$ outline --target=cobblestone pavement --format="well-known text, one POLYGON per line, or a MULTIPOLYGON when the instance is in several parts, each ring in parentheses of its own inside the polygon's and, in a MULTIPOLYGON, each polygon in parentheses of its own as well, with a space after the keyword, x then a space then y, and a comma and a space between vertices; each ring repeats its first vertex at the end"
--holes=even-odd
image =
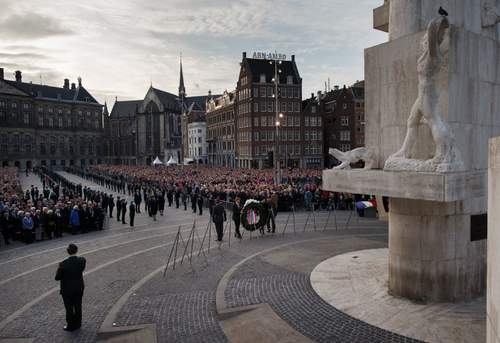
MULTIPOLYGON (((208 215, 199 216, 187 211, 167 207, 165 216, 155 222, 144 214, 137 215, 135 229, 110 219, 107 230, 53 240, 0 250, 0 338, 32 337, 37 342, 93 342, 104 318, 116 302, 135 284, 152 272, 165 264, 177 231, 180 224, 185 239, 195 219, 201 236, 205 231, 208 221, 208 215), (80 254, 87 258, 86 287, 83 306, 84 314, 82 330, 74 333, 63 332, 64 308, 58 292, 58 285, 53 279, 58 262, 66 257, 65 248, 69 242, 74 242, 80 247, 80 254)), ((325 212, 314 213, 314 222, 311 213, 297 213, 295 217, 295 231, 291 217, 284 213, 277 217, 278 233, 282 230, 288 219, 286 234, 267 235, 263 237, 246 233, 241 243, 232 239, 230 249, 227 240, 219 250, 212 241, 212 249, 207 259, 196 258, 192 266, 186 262, 174 271, 169 270, 165 279, 159 272, 131 297, 119 312, 116 320, 118 325, 129 325, 143 323, 156 323, 159 341, 192 342, 224 342, 226 339, 215 317, 215 291, 218 281, 232 265, 257 252, 286 243, 320 237, 342 241, 355 237, 346 244, 346 249, 356 249, 359 234, 381 234, 385 240, 386 224, 377 221, 357 219, 350 213, 337 212, 338 231, 335 230, 334 220, 329 218, 327 230, 322 231, 328 216, 325 212), (349 218, 349 229, 344 229, 349 218)), ((94 187, 99 186, 73 175, 64 175, 73 181, 94 187)), ((26 179, 28 186, 32 180, 26 179)))
POLYGON ((385 237, 377 237, 361 238, 351 237, 343 239, 326 239, 321 242, 307 242, 259 256, 248 261, 238 268, 232 276, 225 291, 225 299, 228 307, 236 307, 264 303, 269 303, 275 312, 299 332, 317 342, 343 342, 347 343, 364 342, 368 343, 403 342, 418 342, 418 341, 383 330, 353 318, 328 304, 315 293, 310 283, 310 273, 312 269, 326 254, 335 255, 354 250, 368 249, 386 246, 385 237), (296 267, 298 263, 287 263, 278 256, 296 253, 298 249, 308 251, 306 260, 296 268, 290 268, 291 264, 296 267))

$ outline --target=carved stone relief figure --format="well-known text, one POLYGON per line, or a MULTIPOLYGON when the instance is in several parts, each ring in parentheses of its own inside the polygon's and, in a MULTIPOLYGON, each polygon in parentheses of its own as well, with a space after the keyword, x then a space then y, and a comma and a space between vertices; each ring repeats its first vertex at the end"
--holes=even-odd
POLYGON ((364 147, 360 147, 347 152, 343 152, 337 149, 333 148, 329 148, 329 154, 331 155, 342 163, 332 169, 350 169, 350 164, 355 163, 361 160, 365 163, 364 169, 368 170, 373 168, 376 162, 376 157, 373 151, 364 147))
POLYGON ((440 90, 438 79, 443 64, 447 61, 446 57, 449 41, 449 23, 446 17, 442 16, 431 21, 421 42, 422 46, 422 53, 419 58, 417 66, 418 80, 418 96, 412 107, 407 123, 407 132, 402 146, 399 151, 389 157, 384 166, 384 170, 401 170, 435 172, 461 171, 465 168, 460 154, 455 145, 454 135, 449 126, 443 119, 439 104, 440 90), (430 129, 435 146, 435 151, 433 157, 427 160, 416 159, 411 153, 413 147, 419 144, 417 140, 417 131, 420 124, 426 124, 430 129))

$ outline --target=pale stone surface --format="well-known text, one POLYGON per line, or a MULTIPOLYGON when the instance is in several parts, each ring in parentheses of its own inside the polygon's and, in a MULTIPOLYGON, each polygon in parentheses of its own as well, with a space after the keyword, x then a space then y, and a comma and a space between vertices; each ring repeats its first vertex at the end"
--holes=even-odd
POLYGON ((317 266, 311 274, 311 284, 319 296, 336 308, 356 318, 390 331, 406 336, 432 343, 468 343, 485 342, 485 299, 481 298, 472 302, 457 304, 444 303, 428 305, 418 304, 404 299, 391 296, 387 293, 388 271, 388 249, 376 249, 352 252, 334 257, 324 261, 317 266))
MULTIPOLYGON (((422 51, 417 63, 418 87, 417 98, 412 106, 408 120, 406 134, 402 147, 385 162, 384 170, 407 171, 441 172, 463 171, 465 168, 459 151, 455 145, 455 138, 452 130, 442 116, 442 106, 439 101, 446 92, 442 92, 442 88, 439 83, 442 70, 447 68, 448 61, 447 57, 449 45, 449 23, 446 17, 438 17, 429 23, 426 33, 421 40, 422 51), (434 145, 434 151, 430 159, 417 159, 412 153, 414 147, 423 142, 418 139, 418 130, 420 125, 426 125, 430 129, 434 145)), ((413 4, 418 4, 417 0, 413 4)))
POLYGON ((487 276, 487 313, 488 317, 487 324, 487 343, 500 343, 499 333, 500 325, 500 317, 498 312, 500 308, 500 263, 499 265, 500 257, 500 204, 500 138, 498 137, 490 140, 489 151, 488 200, 488 223, 487 276))
POLYGON ((486 240, 471 241, 471 231, 470 214, 462 212, 464 208, 460 202, 450 203, 390 198, 389 225, 389 293, 422 302, 455 302, 472 299, 484 294, 485 282, 485 272, 486 240))
POLYGON ((350 151, 344 152, 334 148, 329 148, 329 154, 336 158, 337 160, 341 161, 341 164, 333 168, 334 170, 341 169, 350 169, 350 164, 358 162, 360 160, 364 161, 365 164, 364 169, 367 170, 372 169, 376 161, 376 157, 373 151, 368 148, 362 147, 361 148, 357 148, 350 151))
MULTIPOLYGON (((499 46, 496 38, 474 32, 464 30, 463 27, 454 26, 457 19, 450 14, 450 41, 447 67, 441 72, 439 83, 442 87, 439 103, 440 112, 454 134, 456 146, 460 152, 466 170, 487 170, 487 139, 500 134, 500 116, 494 114, 500 113, 500 68, 498 68, 498 56, 499 46)), ((379 163, 376 167, 381 168, 386 160, 401 147, 406 134, 407 119, 418 93, 417 59, 421 52, 419 44, 425 32, 417 32, 365 50, 366 110, 366 146, 374 150, 379 158, 379 163)), ((430 131, 425 125, 419 125, 418 130, 418 146, 410 152, 414 159, 427 159, 431 157, 435 148, 430 131)))
MULTIPOLYGON (((447 202, 467 199, 477 205, 475 198, 481 198, 486 196, 486 187, 487 179, 485 171, 454 173, 443 174, 439 173, 399 172, 376 170, 363 170, 359 169, 345 170, 331 170, 323 170, 323 181, 322 188, 326 190, 362 194, 380 194, 392 197, 447 202)), ((479 203, 485 206, 485 200, 479 203)), ((483 211, 483 207, 475 213, 483 211)), ((466 205, 470 207, 471 203, 466 205)))

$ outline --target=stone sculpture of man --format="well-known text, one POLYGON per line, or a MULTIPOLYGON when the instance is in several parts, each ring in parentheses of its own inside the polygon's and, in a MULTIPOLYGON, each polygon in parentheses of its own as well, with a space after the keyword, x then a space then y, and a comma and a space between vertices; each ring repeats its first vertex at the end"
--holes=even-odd
POLYGON ((389 157, 385 164, 384 170, 404 170, 445 172, 463 170, 464 166, 459 153, 454 145, 454 136, 447 123, 443 120, 439 104, 440 88, 438 80, 440 71, 443 65, 445 50, 448 46, 444 43, 449 30, 449 22, 445 16, 440 16, 429 23, 426 33, 422 40, 422 53, 418 60, 417 68, 418 78, 418 96, 412 107, 407 123, 407 132, 401 149, 389 157), (413 147, 417 144, 417 133, 418 127, 422 121, 429 126, 436 148, 433 158, 425 161, 412 158, 411 153, 413 147))

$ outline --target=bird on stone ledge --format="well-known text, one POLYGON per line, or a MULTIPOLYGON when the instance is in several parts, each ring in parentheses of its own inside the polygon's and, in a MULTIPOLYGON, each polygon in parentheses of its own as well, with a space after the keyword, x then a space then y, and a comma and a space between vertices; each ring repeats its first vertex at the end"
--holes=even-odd
POLYGON ((448 16, 448 12, 440 6, 438 12, 441 16, 446 17, 448 16))

